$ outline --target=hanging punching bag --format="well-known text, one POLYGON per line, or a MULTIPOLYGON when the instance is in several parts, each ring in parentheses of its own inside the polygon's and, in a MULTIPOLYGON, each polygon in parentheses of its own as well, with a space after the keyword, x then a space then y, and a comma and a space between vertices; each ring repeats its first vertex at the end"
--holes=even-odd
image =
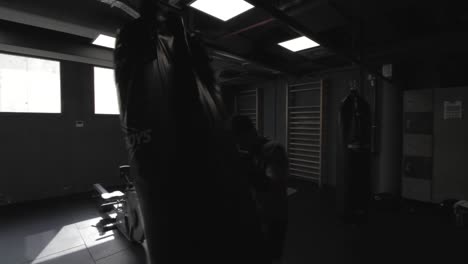
POLYGON ((265 263, 265 252, 261 249, 263 244, 260 224, 255 212, 255 204, 250 192, 247 174, 241 171, 233 139, 223 130, 224 112, 219 90, 215 85, 208 58, 199 42, 194 38, 187 35, 182 19, 175 14, 161 12, 156 5, 146 5, 142 16, 121 29, 118 34, 115 55, 116 82, 118 87, 122 126, 128 149, 132 171, 142 211, 150 263, 265 263))
POLYGON ((340 213, 348 220, 352 222, 363 221, 367 214, 368 208, 368 204, 371 194, 370 163, 371 119, 370 106, 358 93, 355 89, 352 89, 349 95, 343 100, 340 111, 339 125, 341 134, 339 151, 341 155, 340 162, 341 169, 338 184, 338 200, 340 213))

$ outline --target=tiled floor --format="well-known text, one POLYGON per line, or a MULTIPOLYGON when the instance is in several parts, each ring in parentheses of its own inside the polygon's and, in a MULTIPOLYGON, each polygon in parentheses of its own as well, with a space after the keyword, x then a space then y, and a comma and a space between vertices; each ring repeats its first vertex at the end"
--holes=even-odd
MULTIPOLYGON (((433 206, 429 208, 407 205, 394 212, 373 212, 367 225, 358 227, 343 224, 336 216, 333 195, 301 182, 296 186, 297 192, 290 190, 289 205, 289 222, 287 238, 282 264, 304 264, 317 263, 322 264, 374 263, 432 263, 431 260, 439 259, 443 263, 468 263, 468 257, 465 253, 468 246, 468 230, 455 228, 440 216, 433 206)), ((28 204, 15 208, 0 208, 0 264, 145 264, 145 252, 144 247, 131 244, 117 233, 109 232, 101 237, 93 226, 99 220, 94 201, 86 200, 51 202, 28 204)))
POLYGON ((7 212, 2 212, 0 219, 0 264, 7 264, 96 264, 145 264, 145 253, 143 247, 130 243, 116 232, 111 231, 101 236, 92 225, 96 224, 100 219, 93 201, 89 200, 54 202, 46 202, 36 205, 23 205, 7 212))
MULTIPOLYGON (((22 205, 15 207, 0 208, 0 264, 106 264, 145 264, 145 252, 144 247, 133 244, 124 239, 117 231, 110 231, 103 235, 99 235, 94 225, 101 219, 98 214, 95 202, 91 199, 76 199, 65 201, 54 200, 22 205)), ((293 195, 296 191, 290 188, 289 193, 293 195)))

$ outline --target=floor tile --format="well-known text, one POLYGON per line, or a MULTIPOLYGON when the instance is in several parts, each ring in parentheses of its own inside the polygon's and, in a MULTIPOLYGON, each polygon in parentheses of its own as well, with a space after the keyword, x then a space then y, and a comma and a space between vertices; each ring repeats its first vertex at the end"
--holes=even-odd
POLYGON ((89 219, 80 221, 76 223, 75 224, 78 229, 84 229, 92 227, 93 227, 103 218, 98 216, 99 217, 94 217, 89 219))
POLYGON ((79 229, 83 228, 84 227, 88 227, 93 224, 98 223, 96 222, 100 220, 100 216, 97 209, 97 202, 94 201, 88 202, 78 205, 75 206, 72 216, 79 229), (97 221, 95 220, 98 219, 97 221))
POLYGON ((82 245, 84 245, 84 241, 82 239, 80 234, 77 229, 74 225, 68 225, 52 231, 47 231, 42 233, 31 235, 25 238, 25 241, 31 245, 44 245, 43 242, 47 243, 46 245, 39 254, 36 258, 39 258, 62 251, 82 245))
POLYGON ((28 264, 95 264, 95 263, 87 249, 84 245, 78 247, 67 250, 45 257, 36 259, 28 264))
POLYGON ((98 260, 107 257, 125 249, 130 247, 131 243, 124 238, 117 230, 109 231, 102 235, 100 235, 96 228, 92 227, 87 228, 79 229, 79 231, 85 242, 85 243, 93 258, 93 259, 98 260))
POLYGON ((134 246, 134 247, 124 250, 115 254, 102 259, 96 262, 98 264, 145 264, 146 262, 146 257, 145 252, 143 247, 139 246, 134 246))
POLYGON ((0 256, 2 256, 2 263, 22 263, 53 254, 82 245, 85 245, 75 225, 60 226, 52 227, 39 223, 32 222, 24 225, 19 224, 11 225, 7 228, 6 227, 0 231, 0 256))

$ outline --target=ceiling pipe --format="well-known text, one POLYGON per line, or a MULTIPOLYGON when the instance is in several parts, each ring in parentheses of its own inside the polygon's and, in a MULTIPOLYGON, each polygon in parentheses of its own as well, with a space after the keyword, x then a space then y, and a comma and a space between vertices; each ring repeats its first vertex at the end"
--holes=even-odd
MULTIPOLYGON (((130 4, 128 0, 96 0, 98 1, 109 5, 112 7, 116 7, 120 9, 135 19, 140 17, 141 15, 138 10, 134 10, 136 9, 130 4)), ((168 9, 173 12, 180 14, 184 11, 184 9, 167 2, 160 0, 142 0, 142 4, 147 3, 150 1, 153 1, 159 5, 168 9)))
POLYGON ((261 9, 270 14, 273 18, 287 26, 300 35, 305 36, 315 41, 321 45, 325 47, 336 54, 345 58, 349 60, 353 63, 360 66, 364 69, 377 76, 382 79, 392 83, 392 80, 382 75, 382 73, 374 69, 370 66, 364 64, 361 59, 357 58, 353 55, 346 52, 337 47, 330 41, 324 38, 313 32, 290 16, 265 1, 259 0, 245 0, 257 8, 261 9))
POLYGON ((120 9, 126 13, 133 18, 135 18, 136 19, 140 17, 140 14, 134 9, 125 3, 118 0, 97 0, 99 1, 106 4, 110 5, 112 7, 116 7, 120 9))
MULTIPOLYGON (((275 74, 282 73, 289 73, 284 69, 280 69, 277 67, 268 65, 268 63, 259 62, 259 61, 248 58, 243 57, 226 50, 224 50, 204 40, 205 46, 215 54, 223 57, 239 61, 246 63, 253 64, 270 71, 275 74)), ((133 10, 132 16, 136 18, 140 16, 140 14, 126 4, 121 1, 117 0, 97 0, 107 4, 113 7, 117 7, 121 9, 128 14, 129 9, 133 10), (126 11, 124 5, 129 8, 126 11), (116 3, 119 2, 120 4, 116 3)), ((157 1, 159 5, 166 7, 171 11, 176 13, 182 15, 185 10, 174 5, 163 1, 157 1)), ((146 0, 151 1, 153 0, 146 0)))
POLYGON ((273 18, 270 18, 254 24, 241 29, 231 33, 222 36, 218 39, 223 39, 237 35, 259 27, 263 26, 272 22, 276 19, 273 18))
POLYGON ((293 74, 286 69, 283 69, 279 67, 273 66, 266 63, 261 62, 235 54, 229 51, 224 50, 218 47, 213 44, 208 43, 204 43, 207 48, 214 54, 228 59, 246 63, 252 64, 265 69, 269 71, 274 74, 284 73, 293 74))
MULTIPOLYGON (((276 19, 272 17, 272 18, 267 19, 253 24, 245 27, 236 31, 222 36, 217 39, 223 39, 237 35, 268 24, 272 23, 276 19)), ((287 12, 297 6, 304 3, 304 1, 302 0, 296 0, 294 1, 284 5, 280 6, 279 9, 285 12, 287 12)), ((298 13, 298 10, 295 10, 294 13, 298 13)))

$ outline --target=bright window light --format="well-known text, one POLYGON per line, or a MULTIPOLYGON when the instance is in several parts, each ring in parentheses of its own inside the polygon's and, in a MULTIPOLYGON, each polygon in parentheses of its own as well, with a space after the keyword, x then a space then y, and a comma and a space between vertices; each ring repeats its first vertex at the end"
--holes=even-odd
POLYGON ((304 36, 298 38, 287 41, 278 44, 281 46, 294 52, 296 52, 307 49, 313 48, 321 45, 304 36))
POLYGON ((115 47, 116 38, 112 37, 105 35, 101 34, 94 40, 93 44, 96 45, 105 47, 114 49, 115 47))
POLYGON ((193 2, 190 6, 201 11, 224 21, 227 21, 234 17, 235 17, 253 8, 254 6, 242 0, 198 0, 193 2))
POLYGON ((94 67, 94 76, 95 114, 119 115, 119 108, 117 90, 115 82, 114 74, 114 70, 105 68, 94 67))
POLYGON ((61 113, 61 91, 60 68, 60 63, 55 61, 4 54, 0 54, 0 112, 31 113, 61 113))

